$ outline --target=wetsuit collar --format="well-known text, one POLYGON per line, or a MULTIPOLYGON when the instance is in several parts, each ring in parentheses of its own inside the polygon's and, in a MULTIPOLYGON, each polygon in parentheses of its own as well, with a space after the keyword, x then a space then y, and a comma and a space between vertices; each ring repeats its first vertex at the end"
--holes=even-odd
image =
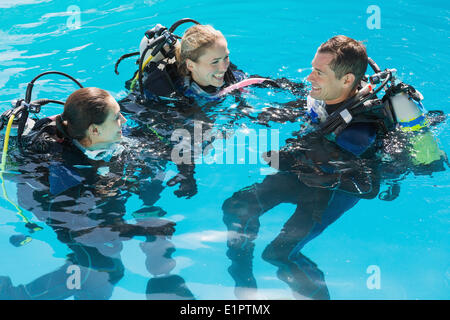
POLYGON ((196 83, 196 85, 204 91, 209 94, 217 94, 220 88, 215 87, 210 85, 206 86, 202 86, 197 83, 193 80, 192 81, 196 83))
POLYGON ((355 94, 341 102, 333 104, 326 104, 325 102, 325 107, 327 112, 329 115, 336 111, 338 109, 343 105, 349 102, 350 101, 355 100, 357 96, 356 92, 355 94))
POLYGON ((85 154, 89 159, 99 161, 99 160, 108 161, 110 160, 112 156, 119 154, 124 150, 124 148, 121 144, 117 143, 115 143, 106 148, 103 148, 94 150, 90 150, 81 145, 78 141, 74 139, 73 144, 85 154))
POLYGON ((218 89, 214 92, 210 93, 204 90, 204 88, 197 84, 190 76, 186 76, 184 80, 184 86, 185 88, 184 95, 190 97, 195 97, 202 98, 208 100, 218 100, 221 98, 218 94, 218 89))

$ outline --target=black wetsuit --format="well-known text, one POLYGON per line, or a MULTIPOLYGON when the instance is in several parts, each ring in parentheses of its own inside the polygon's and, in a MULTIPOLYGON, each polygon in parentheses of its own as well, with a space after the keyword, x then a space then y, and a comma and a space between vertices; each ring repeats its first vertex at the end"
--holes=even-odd
POLYGON ((146 99, 155 101, 159 100, 159 97, 173 97, 182 100, 184 98, 188 98, 184 103, 188 103, 189 99, 207 99, 218 100, 214 95, 216 94, 223 88, 245 79, 245 74, 233 64, 230 65, 225 74, 224 79, 224 85, 220 88, 211 86, 203 87, 193 82, 193 80, 189 77, 185 77, 180 76, 175 63, 167 63, 165 59, 157 63, 150 63, 144 74, 143 89, 146 99))
MULTIPOLYGON (((374 148, 376 144, 377 127, 369 123, 356 123, 349 126, 342 134, 341 145, 346 146, 359 146, 358 150, 365 150, 362 154, 356 155, 351 152, 352 147, 347 150, 316 132, 289 141, 288 145, 279 152, 280 172, 266 177, 262 183, 257 183, 237 192, 223 204, 224 221, 229 231, 227 255, 232 262, 229 271, 236 283, 236 294, 246 288, 256 288, 256 282, 252 274, 252 262, 254 245, 253 241, 257 236, 260 224, 258 217, 281 203, 291 203, 297 205, 295 212, 284 225, 279 235, 264 249, 263 258, 279 268, 278 276, 289 284, 296 298, 328 299, 329 295, 322 273, 315 264, 301 254, 303 246, 321 233, 344 213, 353 207, 362 198, 370 199, 377 195, 379 188, 379 180, 377 176, 376 162, 372 161, 374 148)), ((326 107, 329 114, 339 106, 334 105, 326 107)))
POLYGON ((120 155, 108 162, 91 160, 77 147, 58 130, 52 121, 48 121, 37 137, 37 130, 23 140, 27 155, 10 153, 15 159, 19 173, 6 177, 17 183, 19 207, 31 212, 40 221, 54 230, 59 240, 67 245, 71 252, 67 257, 67 262, 58 269, 35 280, 28 284, 15 287, 3 277, 1 299, 66 299, 72 296, 76 299, 110 299, 115 284, 124 276, 124 268, 120 256, 124 241, 128 240, 135 236, 143 236, 147 240, 139 245, 147 257, 146 266, 151 275, 159 277, 155 279, 149 278, 146 292, 149 299, 160 299, 172 294, 171 298, 193 299, 192 295, 179 276, 170 274, 176 263, 171 257, 175 247, 169 240, 174 231, 174 223, 158 216, 165 213, 153 206, 162 190, 162 181, 155 183, 146 179, 158 164, 146 161, 145 165, 125 150, 120 155), (153 209, 152 216, 135 215, 137 223, 129 223, 124 219, 127 201, 133 193, 138 193, 146 206, 153 209), (67 285, 68 272, 74 266, 79 270, 81 286, 75 291, 67 285), (135 176, 139 168, 141 177, 135 176))

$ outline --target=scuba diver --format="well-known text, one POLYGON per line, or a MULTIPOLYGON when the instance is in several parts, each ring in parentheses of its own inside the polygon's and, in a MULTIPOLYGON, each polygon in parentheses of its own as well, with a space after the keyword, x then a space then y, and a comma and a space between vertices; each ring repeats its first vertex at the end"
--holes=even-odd
MULTIPOLYGON (((140 130, 156 137, 173 149, 175 144, 171 142, 172 134, 177 129, 187 130, 191 137, 196 135, 195 124, 201 124, 203 134, 214 127, 218 116, 226 116, 229 121, 223 126, 231 128, 237 120, 244 117, 251 118, 246 110, 251 109, 239 94, 244 87, 251 86, 273 87, 290 90, 295 96, 304 95, 304 85, 292 83, 283 78, 276 81, 258 76, 249 77, 230 62, 227 41, 221 32, 208 25, 203 25, 192 19, 185 18, 176 22, 168 29, 159 24, 146 32, 140 43, 140 51, 124 55, 117 61, 115 72, 123 59, 134 56, 139 56, 137 62, 139 66, 132 79, 128 81, 126 86, 130 91, 127 97, 119 101, 122 111, 128 114, 130 119, 137 123, 140 130), (237 106, 231 110, 217 106, 225 97, 231 95, 235 97, 237 106), (181 25, 187 23, 195 23, 185 31, 182 38, 173 33, 181 25)), ((185 181, 184 186, 192 185, 191 189, 196 190, 196 182, 191 177, 195 171, 194 158, 190 157, 190 163, 184 163, 184 170, 193 173, 186 179, 180 176, 180 181, 185 181)), ((193 146, 193 150, 199 146, 193 146)))
MULTIPOLYGON (((148 75, 143 82, 144 90, 147 99, 153 99, 155 95, 168 95, 179 92, 184 97, 191 98, 198 98, 208 100, 217 100, 221 94, 220 90, 243 79, 245 75, 230 63, 227 42, 222 33, 209 25, 204 25, 196 24, 186 30, 180 42, 175 44, 176 71, 172 70, 172 82, 170 87, 165 87, 159 83, 155 77, 155 69, 159 70, 157 63, 150 63, 148 75)), ((157 24, 155 34, 163 27, 157 24)), ((143 43, 147 40, 143 38, 143 43)))
MULTIPOLYGON (((191 101, 195 98, 207 100, 218 100, 220 89, 242 80, 245 76, 243 72, 236 70, 236 67, 230 64, 226 39, 221 32, 208 25, 202 25, 193 19, 182 19, 173 24, 169 30, 165 27, 159 24, 146 32, 140 43, 140 51, 135 53, 139 55, 139 67, 132 79, 127 82, 127 89, 139 91, 140 96, 150 101, 157 101, 161 97, 175 97, 182 100, 191 101), (180 37, 173 33, 178 26, 191 21, 196 24, 187 29, 179 42, 180 37)), ((118 64, 125 57, 131 56, 128 54, 120 58, 116 65, 116 74, 118 64)))
MULTIPOLYGON (((175 222, 160 218, 166 213, 162 209, 152 205, 158 200, 164 180, 158 142, 154 146, 146 138, 133 137, 127 138, 122 137, 122 126, 125 122, 118 104, 108 92, 97 88, 81 88, 72 93, 65 102, 63 113, 54 117, 47 117, 39 120, 29 129, 25 128, 30 110, 37 113, 40 106, 56 100, 43 99, 31 102, 31 89, 27 90, 25 100, 19 100, 14 109, 4 113, 2 119, 8 123, 3 156, 1 177, 17 182, 18 206, 31 212, 55 231, 59 240, 67 245, 72 252, 68 255, 66 265, 25 285, 13 286, 9 277, 0 276, 1 299, 65 299, 73 296, 77 299, 107 299, 111 296, 114 286, 124 276, 124 268, 120 258, 122 242, 137 236, 145 237, 145 242, 141 244, 141 249, 147 257, 146 268, 158 280, 148 279, 147 295, 162 290, 174 298, 193 299, 192 295, 179 276, 170 274, 176 263, 170 256, 175 250, 170 238, 174 231, 175 222), (13 172, 5 171, 9 136, 14 119, 19 119, 16 142, 20 152, 10 152, 9 156, 17 165, 13 172), (139 210, 133 214, 136 224, 125 221, 126 203, 132 194, 138 194, 146 210, 139 210), (78 265, 81 277, 79 290, 73 290, 67 286, 68 269, 78 265)), ((151 298, 158 298, 158 294, 153 294, 151 298)))
MULTIPOLYGON (((188 129, 192 134, 194 130, 193 121, 200 121, 205 131, 214 123, 205 112, 194 103, 194 97, 211 101, 219 99, 216 91, 226 83, 236 82, 236 78, 243 78, 243 73, 229 67, 227 43, 221 32, 216 30, 210 26, 202 25, 191 19, 182 19, 173 24, 169 30, 159 24, 146 32, 141 42, 140 51, 122 56, 116 63, 116 74, 118 65, 124 58, 139 54, 139 67, 132 79, 126 83, 130 94, 119 102, 122 111, 128 114, 132 120, 138 124, 135 129, 142 134, 158 139, 168 148, 172 150, 174 145, 171 141, 172 133, 179 128, 188 129), (182 39, 173 33, 179 25, 191 22, 196 24, 187 30, 182 39)), ((178 163, 179 170, 183 172, 167 184, 172 186, 180 182, 180 194, 176 193, 177 196, 186 195, 191 198, 197 191, 196 181, 193 177, 195 172, 194 159, 189 163, 178 163)))
MULTIPOLYGON (((383 71, 368 57, 364 46, 356 40, 341 35, 331 38, 319 47, 312 62, 312 71, 308 78, 312 87, 306 103, 307 124, 300 130, 296 139, 288 139, 288 144, 279 151, 272 151, 267 159, 278 158, 279 166, 269 162, 278 172, 265 178, 261 183, 256 183, 233 194, 223 205, 223 220, 228 229, 227 254, 231 261, 229 272, 236 283, 235 295, 240 299, 256 291, 257 284, 252 271, 254 244, 260 226, 259 217, 281 203, 291 203, 297 206, 295 212, 284 225, 280 233, 265 249, 262 255, 263 259, 278 267, 277 276, 287 283, 293 291, 295 298, 330 299, 323 274, 314 263, 301 254, 302 248, 346 212, 355 206, 362 199, 373 199, 378 195, 383 177, 384 166, 389 166, 381 156, 391 145, 391 151, 397 152, 388 139, 394 131, 409 131, 414 134, 402 148, 409 156, 410 161, 402 166, 412 164, 443 169, 443 162, 448 162, 429 131, 428 121, 420 102, 422 96, 411 86, 395 81, 394 70, 387 69, 383 71), (365 75, 368 62, 376 73, 368 79, 365 75), (384 88, 386 93, 382 99, 378 99, 377 94, 384 88)), ((383 200, 392 200, 388 193, 383 200)))
MULTIPOLYGON (((132 56, 139 55, 137 63, 139 66, 132 79, 127 82, 127 89, 138 91, 142 97, 149 101, 157 101, 161 99, 170 97, 182 100, 187 104, 195 100, 204 102, 220 100, 227 94, 250 85, 256 85, 269 84, 278 87, 282 85, 289 86, 290 82, 281 79, 279 85, 270 79, 254 76, 249 78, 246 74, 230 62, 227 42, 223 34, 209 25, 203 25, 193 19, 185 18, 174 23, 169 29, 159 24, 146 32, 140 43, 140 51, 124 55, 117 62, 115 68, 116 75, 119 63, 124 59, 132 56), (191 22, 196 24, 186 30, 182 38, 173 33, 182 24, 191 22)), ((293 84, 292 90, 302 88, 299 84, 293 84)))

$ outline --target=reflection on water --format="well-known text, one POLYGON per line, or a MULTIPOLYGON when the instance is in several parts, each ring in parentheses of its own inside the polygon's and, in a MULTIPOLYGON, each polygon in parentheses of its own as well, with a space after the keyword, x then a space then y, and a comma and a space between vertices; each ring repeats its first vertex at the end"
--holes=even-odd
MULTIPOLYGON (((3 178, 14 182, 17 187, 18 207, 32 213, 41 226, 52 228, 60 242, 66 244, 70 252, 61 267, 28 283, 13 285, 9 276, 1 276, 2 299, 110 299, 115 286, 124 276, 125 270, 121 257, 124 242, 133 238, 146 239, 138 244, 145 257, 145 268, 150 275, 145 291, 147 299, 195 299, 195 295, 181 276, 173 272, 177 261, 172 257, 177 249, 172 241, 176 226, 176 222, 165 218, 166 209, 157 205, 164 188, 169 187, 176 197, 188 199, 196 196, 198 191, 195 176, 195 163, 177 165, 179 172, 169 180, 166 176, 173 146, 171 135, 178 127, 193 132, 197 120, 207 129, 215 127, 235 127, 239 121, 245 120, 249 126, 262 123, 267 126, 277 120, 295 122, 302 114, 303 100, 286 105, 294 111, 279 118, 279 107, 266 108, 256 117, 246 117, 245 98, 240 97, 243 108, 239 108, 227 119, 211 105, 204 108, 193 106, 171 108, 172 103, 144 108, 136 103, 131 95, 120 102, 125 108, 134 108, 120 152, 108 162, 91 160, 68 151, 48 160, 48 155, 24 155, 11 145, 10 163, 14 163, 14 173, 4 173, 3 178), (126 221, 127 201, 136 194, 144 205, 131 214, 136 222, 126 221), (220 114, 221 122, 215 123, 216 117, 220 114)), ((266 289, 258 291, 258 282, 253 273, 254 247, 259 232, 261 215, 283 203, 293 203, 297 208, 284 224, 279 234, 266 245, 261 257, 276 268, 276 276, 290 288, 294 299, 329 299, 330 295, 323 272, 316 263, 302 253, 302 248, 363 199, 393 200, 399 195, 400 182, 408 173, 425 174, 444 170, 445 155, 431 164, 414 166, 408 144, 411 138, 400 131, 388 136, 383 147, 383 157, 373 156, 366 159, 355 158, 321 136, 313 133, 304 134, 300 131, 277 153, 280 160, 280 171, 236 192, 222 204, 226 233, 215 231, 209 233, 201 232, 198 237, 191 233, 178 236, 178 243, 192 250, 203 246, 200 241, 227 242, 226 255, 231 262, 228 271, 235 284, 234 296, 239 299, 261 298, 261 294, 277 294, 266 289), (387 191, 379 192, 383 183, 388 186, 387 191)), ((26 245, 26 239, 18 237, 16 246, 26 245)), ((436 125, 442 120, 430 118, 430 122, 436 125)), ((39 227, 29 221, 28 228, 39 227)))
MULTIPOLYGON (((177 266, 172 256, 175 250, 171 238, 175 230, 175 222, 162 218, 166 213, 165 209, 155 205, 159 199, 166 180, 166 165, 171 159, 171 135, 176 128, 194 130, 193 124, 200 122, 204 131, 211 128, 218 113, 211 107, 186 106, 175 108, 165 105, 142 107, 135 103, 132 95, 121 101, 123 109, 134 108, 134 115, 129 115, 131 125, 123 132, 128 136, 121 142, 122 147, 108 162, 91 160, 71 150, 65 150, 60 154, 54 155, 24 154, 11 142, 9 156, 14 166, 15 174, 4 174, 3 178, 14 182, 17 187, 18 207, 33 213, 34 217, 47 227, 52 228, 60 241, 70 249, 65 265, 28 283, 13 285, 9 276, 2 276, 2 299, 66 299, 72 297, 76 299, 109 299, 116 284, 123 278, 125 270, 121 259, 122 243, 136 237, 145 237, 139 246, 146 257, 145 266, 150 275, 145 293, 148 299, 194 299, 182 276, 170 273, 177 266), (132 213, 136 223, 130 223, 124 219, 127 201, 134 194, 138 195, 144 206, 132 213)), ((179 173, 165 183, 172 188, 175 196, 189 198, 196 195, 197 191, 194 175, 195 164, 178 164, 179 173)), ((242 116, 237 112, 225 124, 229 127, 242 116)), ((27 244, 23 242, 18 246, 27 244)))
MULTIPOLYGON (((132 153, 126 150, 110 163, 90 160, 73 154, 63 153, 61 158, 53 158, 50 162, 44 160, 47 155, 22 158, 19 154, 15 156, 16 169, 20 174, 4 175, 4 179, 13 179, 17 186, 18 206, 30 212, 47 227, 52 228, 61 242, 67 245, 70 250, 66 263, 57 270, 41 277, 27 284, 13 286, 8 277, 2 277, 2 299, 66 299, 72 296, 77 299, 107 299, 111 296, 114 285, 124 276, 124 267, 121 260, 122 243, 137 236, 146 237, 140 246, 147 258, 146 265, 148 272, 159 279, 149 278, 146 294, 153 299, 166 298, 192 298, 181 277, 169 274, 176 264, 171 255, 174 249, 170 239, 174 231, 175 222, 160 217, 166 213, 160 208, 153 206, 163 189, 161 171, 164 162, 154 156, 151 151, 152 145, 141 140, 138 147, 134 146, 137 153, 132 153), (138 193, 145 205, 137 214, 136 224, 123 220, 126 213, 126 202, 132 193, 138 193), (153 156, 153 164, 147 156, 147 151, 153 156)), ((125 145, 129 148, 134 145, 125 145)))

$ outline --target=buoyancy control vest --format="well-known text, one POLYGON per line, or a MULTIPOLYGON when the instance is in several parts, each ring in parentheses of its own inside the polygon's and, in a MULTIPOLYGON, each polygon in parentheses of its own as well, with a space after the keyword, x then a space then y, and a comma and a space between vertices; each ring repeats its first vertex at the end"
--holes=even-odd
POLYGON ((51 117, 46 117, 36 121, 29 133, 23 136, 24 146, 27 151, 38 153, 50 153, 61 152, 63 148, 63 144, 67 144, 70 142, 68 140, 60 130, 58 130, 56 122, 56 115, 51 117))
MULTIPOLYGON (((379 130, 377 126, 380 122, 374 121, 353 119, 351 123, 347 124, 343 129, 339 131, 337 135, 333 132, 324 134, 325 138, 334 142, 343 149, 357 156, 360 156, 370 148, 376 140, 376 136, 379 130)), ((309 96, 307 98, 307 113, 312 123, 316 125, 318 131, 321 129, 320 125, 327 121, 329 117, 328 110, 339 110, 342 105, 354 100, 354 98, 351 98, 339 104, 327 106, 324 101, 317 100, 309 96)), ((333 115, 335 111, 330 114, 333 115)))
POLYGON ((134 56, 139 56, 137 63, 139 66, 132 78, 126 82, 126 88, 131 91, 139 91, 141 97, 140 100, 144 104, 144 98, 152 101, 162 98, 178 98, 182 97, 191 98, 197 98, 208 101, 220 99, 231 91, 255 84, 259 84, 273 80, 257 77, 245 82, 247 77, 242 71, 238 70, 235 65, 231 64, 225 74, 224 79, 225 84, 220 88, 203 88, 197 84, 188 76, 183 78, 179 73, 175 56, 175 49, 178 44, 177 40, 182 38, 173 33, 178 26, 184 23, 191 22, 201 24, 193 19, 186 18, 176 22, 168 29, 159 24, 146 32, 140 43, 140 50, 132 53, 126 54, 119 58, 115 66, 115 73, 119 74, 117 70, 119 64, 123 59, 134 56))
POLYGON ((404 83, 396 79, 396 69, 387 69, 382 72, 375 62, 369 58, 369 64, 376 73, 371 76, 364 76, 359 88, 358 94, 341 105, 324 119, 323 109, 319 110, 324 105, 324 101, 310 101, 310 114, 313 121, 322 118, 317 129, 330 139, 338 141, 340 136, 349 138, 353 135, 340 135, 347 127, 356 123, 371 123, 384 134, 397 130, 408 133, 408 149, 413 165, 428 165, 436 161, 441 161, 443 156, 436 139, 430 130, 430 116, 439 112, 437 111, 427 112, 421 102, 423 98, 422 94, 410 85, 404 83), (383 88, 386 94, 379 100, 377 95, 383 88))

